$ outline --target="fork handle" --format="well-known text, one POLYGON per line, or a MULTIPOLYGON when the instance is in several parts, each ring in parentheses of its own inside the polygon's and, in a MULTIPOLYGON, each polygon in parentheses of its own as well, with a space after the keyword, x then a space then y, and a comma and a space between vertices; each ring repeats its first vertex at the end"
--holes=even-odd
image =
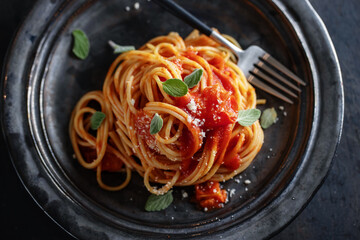
POLYGON ((210 36, 213 30, 189 12, 187 11, 179 5, 174 2, 175 1, 169 0, 154 0, 152 1, 156 3, 182 20, 194 28, 207 35, 208 36, 210 36))
POLYGON ((214 40, 227 47, 236 54, 238 54, 243 51, 237 47, 217 32, 213 30, 208 26, 193 15, 189 12, 173 1, 171 0, 151 0, 156 3, 179 18, 184 21, 191 26, 196 29, 210 37, 214 40))

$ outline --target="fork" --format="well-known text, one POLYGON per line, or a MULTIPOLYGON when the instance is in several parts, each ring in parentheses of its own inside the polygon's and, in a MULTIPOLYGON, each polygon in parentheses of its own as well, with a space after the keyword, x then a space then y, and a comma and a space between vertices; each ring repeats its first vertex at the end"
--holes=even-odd
POLYGON ((165 9, 208 36, 214 40, 230 49, 236 56, 238 60, 237 65, 243 72, 249 82, 256 87, 288 103, 293 104, 293 101, 288 96, 297 99, 301 90, 295 83, 305 86, 305 82, 302 80, 291 71, 274 58, 272 57, 260 47, 253 45, 244 50, 239 48, 229 41, 216 31, 212 29, 183 8, 171 0, 152 0, 165 9))

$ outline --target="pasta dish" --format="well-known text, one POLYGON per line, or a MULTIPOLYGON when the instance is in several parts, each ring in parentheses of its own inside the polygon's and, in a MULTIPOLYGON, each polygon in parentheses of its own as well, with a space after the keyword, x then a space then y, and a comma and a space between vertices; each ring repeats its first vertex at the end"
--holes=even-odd
POLYGON ((111 191, 122 190, 130 181, 134 171, 144 178, 144 184, 149 192, 156 195, 163 195, 173 187, 195 185, 196 199, 202 208, 217 208, 222 206, 226 199, 226 191, 220 188, 219 183, 230 179, 248 167, 259 151, 263 143, 263 132, 258 120, 249 126, 242 126, 237 121, 239 111, 256 108, 256 96, 254 88, 249 84, 242 72, 237 66, 233 54, 206 36, 194 31, 185 39, 173 32, 167 35, 154 38, 138 49, 121 53, 111 65, 106 76, 102 90, 87 92, 77 103, 72 114, 69 128, 72 145, 77 159, 84 168, 96 170, 97 182, 101 188, 111 191), (126 179, 118 186, 103 182, 102 175, 103 171, 126 173, 126 179), (170 84, 173 79, 184 81, 187 76, 202 73, 197 82, 187 86, 187 93, 181 96, 177 95, 183 85, 170 84), (91 118, 97 112, 104 113, 104 119, 96 130, 91 128, 91 118), (159 126, 157 130, 151 132, 152 125, 159 126), (173 88, 169 90, 168 85, 173 88))

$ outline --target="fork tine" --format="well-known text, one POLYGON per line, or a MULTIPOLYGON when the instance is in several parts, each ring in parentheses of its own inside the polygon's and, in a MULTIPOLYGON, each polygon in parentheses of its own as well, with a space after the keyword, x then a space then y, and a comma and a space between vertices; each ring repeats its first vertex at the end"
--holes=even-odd
POLYGON ((267 53, 262 57, 260 59, 268 63, 279 70, 280 71, 295 81, 304 86, 306 86, 306 83, 297 76, 287 68, 275 59, 268 54, 267 53))
POLYGON ((254 65, 256 66, 262 70, 263 70, 267 73, 271 75, 276 79, 280 80, 283 83, 295 90, 299 92, 301 92, 301 89, 296 86, 283 77, 279 74, 273 70, 269 67, 264 64, 263 62, 260 62, 257 64, 254 65))
POLYGON ((255 76, 251 74, 250 75, 248 79, 249 82, 258 88, 263 90, 263 91, 267 92, 272 95, 277 97, 288 103, 293 104, 293 101, 288 98, 274 89, 269 86, 260 80, 255 76))
POLYGON ((295 98, 297 98, 297 95, 296 95, 292 92, 277 82, 275 81, 271 78, 266 75, 257 68, 254 68, 254 69, 251 73, 256 76, 261 78, 265 80, 269 83, 271 83, 271 84, 285 92, 291 96, 295 98))

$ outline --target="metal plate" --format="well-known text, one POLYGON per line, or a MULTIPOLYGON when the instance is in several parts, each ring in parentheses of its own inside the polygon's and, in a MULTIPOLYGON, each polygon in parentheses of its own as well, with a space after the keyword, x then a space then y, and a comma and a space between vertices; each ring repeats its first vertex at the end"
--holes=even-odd
MULTIPOLYGON (((133 6, 134 1, 51 1, 39 0, 20 29, 9 52, 2 81, 2 124, 12 159, 20 177, 34 199, 54 220, 73 236, 83 239, 107 239, 130 238, 134 239, 183 238, 204 238, 212 237, 234 239, 264 238, 270 236, 286 225, 305 205, 320 185, 329 169, 341 133, 343 114, 343 91, 339 65, 330 39, 321 21, 307 1, 289 0, 263 1, 259 0, 199 1, 181 1, 182 5, 208 24, 238 39, 243 48, 253 44, 259 45, 290 68, 307 82, 307 86, 300 95, 300 100, 293 105, 287 105, 261 91, 257 92, 259 97, 268 99, 265 107, 276 107, 280 120, 265 132, 264 146, 250 167, 237 178, 223 184, 224 188, 237 190, 225 207, 216 211, 205 213, 199 210, 187 199, 181 199, 181 189, 191 193, 193 188, 176 188, 174 192, 175 202, 165 211, 148 213, 143 210, 148 194, 140 177, 135 174, 129 186, 120 192, 105 192, 96 185, 95 172, 83 169, 72 157, 72 150, 68 134, 68 125, 71 111, 80 97, 89 90, 101 88, 107 70, 115 57, 106 42, 110 39, 124 45, 134 45, 138 47, 153 37, 175 31, 185 37, 192 29, 150 1, 140 1, 140 10, 125 11, 125 6, 133 6), (71 31, 79 28, 84 30, 90 38, 91 50, 89 57, 83 61, 76 59, 71 52, 72 41, 71 31), (277 108, 284 105, 287 116, 277 108), (243 183, 248 178, 252 183, 246 187, 243 183)), ((110 180, 117 177, 109 175, 110 180)))

